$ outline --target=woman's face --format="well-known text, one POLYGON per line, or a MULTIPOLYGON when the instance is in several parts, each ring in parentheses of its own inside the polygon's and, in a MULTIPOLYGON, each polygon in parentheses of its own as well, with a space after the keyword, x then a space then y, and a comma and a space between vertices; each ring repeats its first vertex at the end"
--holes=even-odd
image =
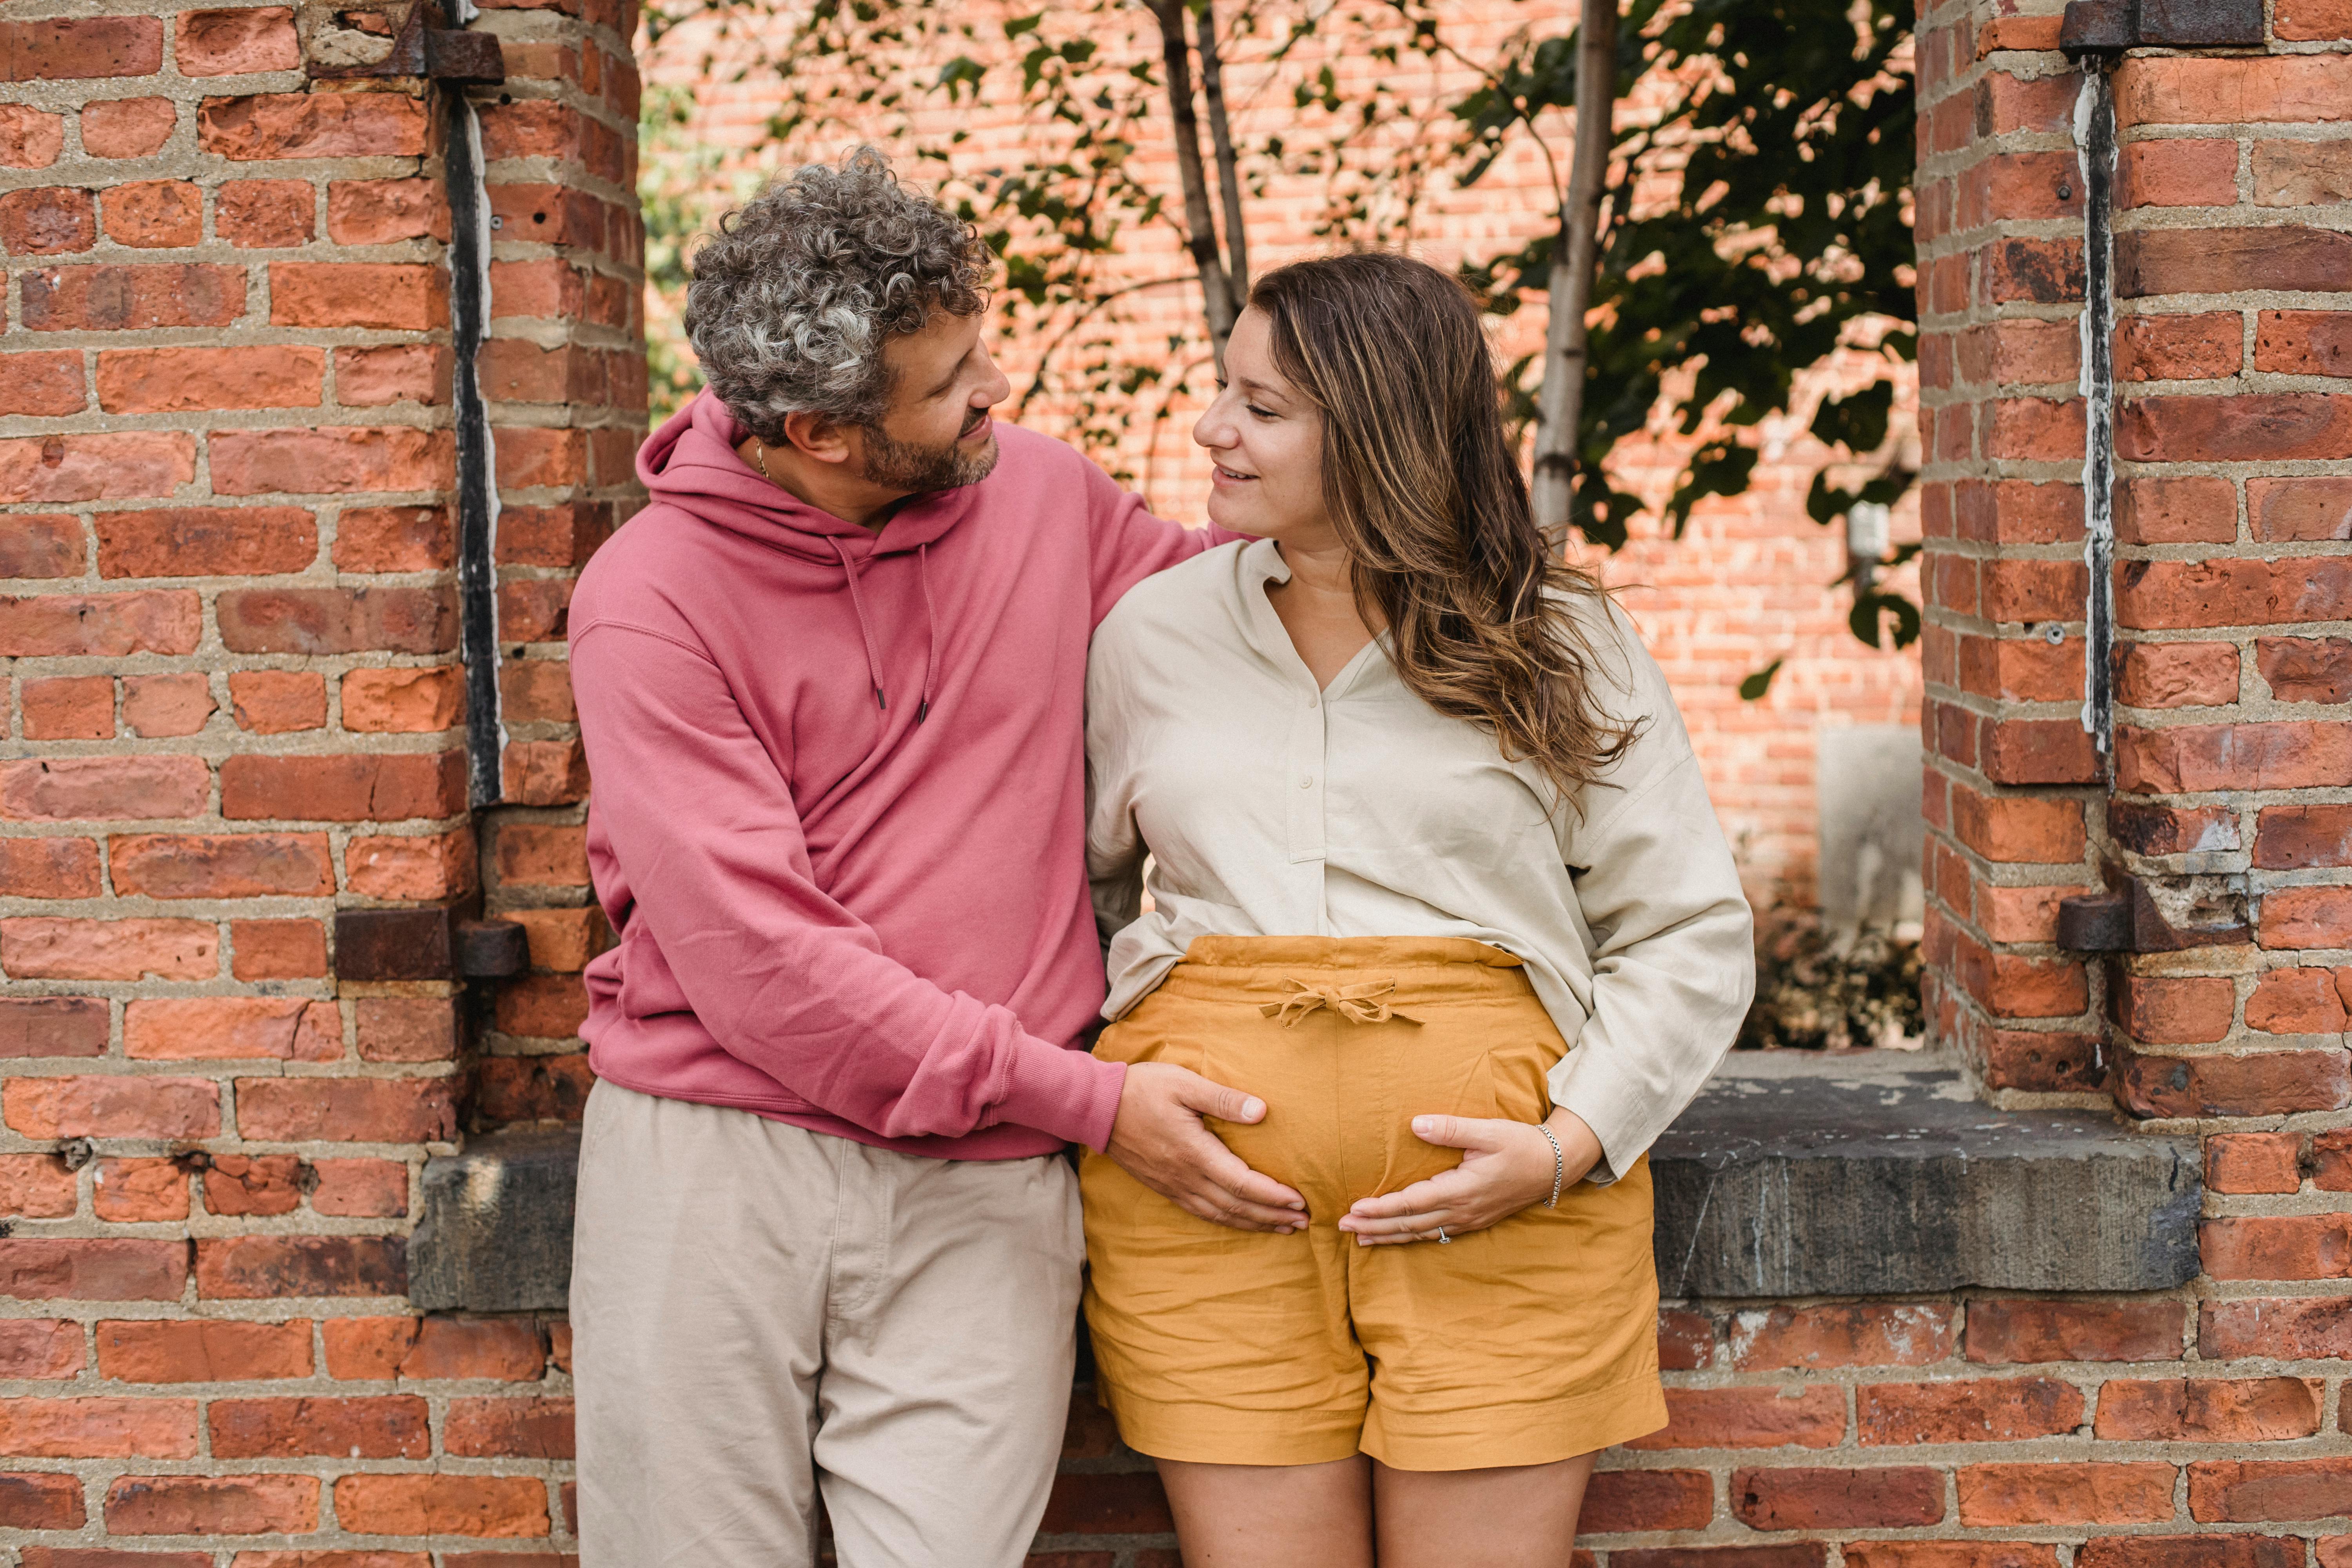
POLYGON ((1269 320, 1264 312, 1251 308, 1241 314, 1228 342, 1225 359, 1226 376, 1215 399, 1195 425, 1192 437, 1213 458, 1213 485, 1208 509, 1211 521, 1230 531, 1318 550, 1338 544, 1323 500, 1321 465, 1322 415, 1311 402, 1292 388, 1274 364, 1269 320))

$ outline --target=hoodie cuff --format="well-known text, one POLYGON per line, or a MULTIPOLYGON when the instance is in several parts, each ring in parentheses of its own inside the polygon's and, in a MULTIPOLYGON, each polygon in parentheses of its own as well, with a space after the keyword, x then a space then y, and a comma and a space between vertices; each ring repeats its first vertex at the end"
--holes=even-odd
POLYGON ((1102 1061, 1083 1049, 1058 1047, 1027 1036, 1013 1056, 1006 1090, 995 1109, 995 1121, 1032 1127, 1099 1151, 1107 1147, 1123 1089, 1126 1064, 1102 1061))

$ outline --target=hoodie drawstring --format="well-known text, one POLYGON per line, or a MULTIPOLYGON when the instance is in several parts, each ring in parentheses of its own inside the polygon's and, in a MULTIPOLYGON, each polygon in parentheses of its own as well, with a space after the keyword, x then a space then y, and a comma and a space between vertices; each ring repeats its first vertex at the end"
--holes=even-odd
MULTIPOLYGON (((887 705, 877 641, 861 595, 858 570, 838 538, 827 538, 842 564, 867 659, 870 683, 880 709, 887 711, 887 705)), ((932 699, 938 634, 936 610, 928 578, 928 543, 918 546, 918 573, 927 619, 927 633, 925 670, 918 714, 918 724, 927 720, 932 699)))

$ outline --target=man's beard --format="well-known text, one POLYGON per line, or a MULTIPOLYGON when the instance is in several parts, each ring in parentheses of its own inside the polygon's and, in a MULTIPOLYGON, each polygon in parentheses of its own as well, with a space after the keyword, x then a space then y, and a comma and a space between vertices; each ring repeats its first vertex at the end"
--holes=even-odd
POLYGON ((878 486, 915 493, 932 492, 976 483, 987 477, 998 460, 999 447, 992 436, 977 452, 964 449, 961 437, 935 447, 894 440, 876 424, 862 426, 866 478, 878 486))

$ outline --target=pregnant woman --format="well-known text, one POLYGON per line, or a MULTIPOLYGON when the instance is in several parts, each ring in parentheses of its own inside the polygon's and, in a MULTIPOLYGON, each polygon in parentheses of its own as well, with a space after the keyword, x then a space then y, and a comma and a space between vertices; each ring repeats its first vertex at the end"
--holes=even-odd
POLYGON ((1083 1160, 1090 1323, 1103 1394, 1128 1444, 1157 1459, 1192 1568, 1566 1568, 1595 1451, 1663 1426, 1647 1151, 1729 1047, 1753 988, 1750 912, 1664 678, 1593 581, 1547 554, 1498 413, 1494 364, 1474 305, 1451 278, 1402 256, 1357 254, 1288 266, 1258 282, 1228 346, 1227 383, 1193 433, 1213 459, 1213 520, 1255 541, 1221 546, 1137 586, 1097 631, 1088 678, 1089 855, 1111 975, 1100 1057, 1180 1064, 1264 1100, 1261 1123, 1215 1125, 1235 1153, 1300 1196, 1295 1207, 1211 1205, 1158 1194, 1098 1153, 1083 1160))

